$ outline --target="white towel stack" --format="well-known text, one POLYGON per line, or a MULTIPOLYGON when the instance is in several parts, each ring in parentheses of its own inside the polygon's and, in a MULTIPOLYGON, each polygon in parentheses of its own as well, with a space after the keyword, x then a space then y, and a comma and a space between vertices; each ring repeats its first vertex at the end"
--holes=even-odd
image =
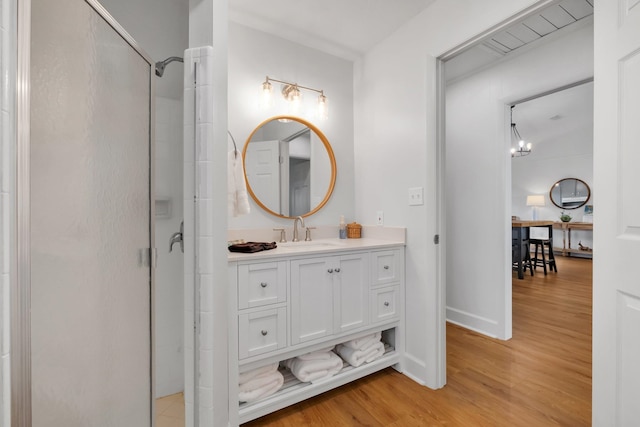
POLYGON ((340 371, 343 366, 343 360, 332 351, 333 347, 309 353, 282 362, 293 374, 297 379, 303 382, 312 382, 326 379, 331 377, 340 371))
POLYGON ((385 351, 383 342, 381 342, 381 332, 377 333, 353 340, 337 345, 335 350, 344 360, 352 366, 357 367, 363 364, 371 362, 381 357, 385 351))
POLYGON ((284 382, 284 377, 278 370, 278 362, 243 373, 239 375, 239 402, 251 402, 271 395, 278 391, 282 386, 284 382))

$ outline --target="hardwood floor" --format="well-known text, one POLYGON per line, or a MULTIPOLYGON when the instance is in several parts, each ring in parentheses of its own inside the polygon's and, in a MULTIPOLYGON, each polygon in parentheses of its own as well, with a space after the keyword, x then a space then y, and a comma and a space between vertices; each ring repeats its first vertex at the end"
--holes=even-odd
POLYGON ((539 268, 534 278, 526 275, 524 280, 513 279, 513 338, 508 341, 495 340, 451 324, 447 325, 447 384, 442 390, 432 390, 421 386, 390 368, 350 384, 243 425, 246 426, 395 426, 399 427, 422 426, 589 426, 591 422, 591 336, 592 260, 557 257, 558 272, 544 276, 539 268))

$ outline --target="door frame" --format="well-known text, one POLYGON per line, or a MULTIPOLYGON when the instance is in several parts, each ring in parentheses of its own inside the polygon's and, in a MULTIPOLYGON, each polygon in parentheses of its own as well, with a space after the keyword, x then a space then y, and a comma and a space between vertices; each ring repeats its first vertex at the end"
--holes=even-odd
MULTIPOLYGON (((31 229, 30 200, 31 196, 30 187, 30 112, 31 78, 30 74, 31 38, 31 0, 16 0, 17 25, 16 40, 16 86, 15 105, 16 109, 15 132, 16 143, 14 168, 15 207, 12 212, 11 237, 11 267, 15 274, 11 276, 10 290, 11 390, 11 426, 32 426, 31 318, 31 248, 30 241, 31 229)), ((150 284, 150 370, 149 396, 151 412, 150 417, 151 425, 155 425, 155 357, 153 349, 155 344, 154 306, 155 274, 155 205, 154 201, 155 187, 154 145, 155 135, 154 127, 155 119, 155 62, 108 12, 97 0, 83 0, 119 34, 149 66, 149 149, 149 245, 148 257, 150 284)))
MULTIPOLYGON (((437 206, 436 229, 440 232, 439 247, 440 254, 436 263, 438 271, 436 283, 438 299, 438 309, 437 318, 440 323, 437 328, 438 357, 436 373, 436 381, 439 386, 446 385, 446 296, 447 290, 446 273, 447 263, 446 254, 447 228, 446 201, 446 99, 445 62, 461 54, 470 48, 482 42, 512 25, 552 5, 560 2, 560 0, 538 0, 537 2, 443 53, 436 57, 434 61, 429 61, 427 75, 435 76, 435 110, 428 119, 432 119, 436 126, 435 144, 436 162, 436 196, 437 206)), ((505 328, 508 336, 511 336, 512 322, 511 297, 505 299, 505 328)), ((505 280, 505 294, 511 295, 511 280, 505 280)), ((510 253, 510 242, 505 239, 505 254, 510 253)), ((509 185, 505 190, 505 198, 511 198, 509 185)), ((511 216, 509 212, 505 211, 505 219, 511 216)), ((505 258, 505 269, 509 260, 505 258)), ((511 206, 508 202, 504 206, 511 206)))

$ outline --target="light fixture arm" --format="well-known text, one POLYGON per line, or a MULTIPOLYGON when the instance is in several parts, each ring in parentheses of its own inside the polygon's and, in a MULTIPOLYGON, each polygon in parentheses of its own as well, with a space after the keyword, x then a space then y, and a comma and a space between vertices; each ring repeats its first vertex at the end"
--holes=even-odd
POLYGON ((300 85, 296 83, 293 83, 276 79, 266 76, 265 82, 267 83, 272 82, 276 82, 281 83, 286 85, 285 88, 290 87, 294 87, 299 89, 303 89, 313 91, 322 95, 324 95, 323 90, 321 90, 305 86, 300 85))
POLYGON ((300 85, 299 84, 271 78, 267 75, 265 80, 262 84, 262 100, 263 105, 268 105, 272 103, 271 96, 273 88, 271 82, 277 82, 283 84, 281 93, 285 100, 289 102, 290 109, 294 115, 297 114, 297 111, 300 106, 301 96, 300 89, 302 89, 318 93, 317 103, 318 107, 318 119, 323 120, 327 119, 328 115, 328 100, 323 90, 300 85))
POLYGON ((520 157, 528 155, 531 153, 531 143, 527 143, 526 146, 524 141, 516 127, 516 125, 513 121, 513 110, 516 105, 512 105, 510 110, 511 132, 512 139, 511 143, 513 143, 514 136, 518 145, 517 148, 512 147, 510 151, 511 153, 511 157, 520 157))

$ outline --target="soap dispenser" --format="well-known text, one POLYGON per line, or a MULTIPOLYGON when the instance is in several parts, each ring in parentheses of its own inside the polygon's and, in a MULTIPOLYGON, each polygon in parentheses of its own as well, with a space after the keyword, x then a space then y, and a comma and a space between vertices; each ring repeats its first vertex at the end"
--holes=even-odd
POLYGON ((346 239, 347 237, 347 231, 345 222, 344 217, 344 215, 341 215, 340 217, 339 232, 339 238, 342 239, 346 239))

